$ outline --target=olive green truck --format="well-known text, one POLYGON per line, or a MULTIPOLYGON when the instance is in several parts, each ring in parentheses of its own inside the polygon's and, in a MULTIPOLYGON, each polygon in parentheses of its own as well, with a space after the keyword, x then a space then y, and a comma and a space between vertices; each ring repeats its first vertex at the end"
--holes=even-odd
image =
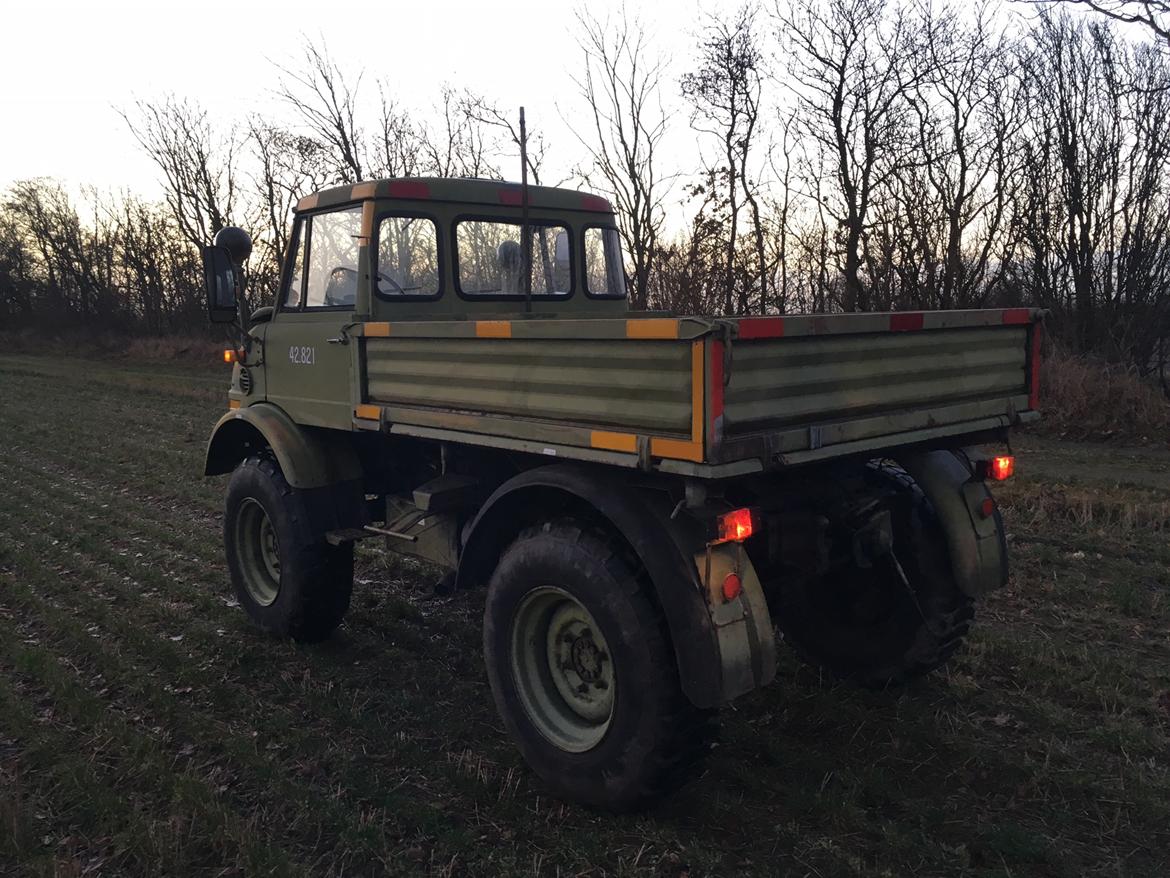
POLYGON ((773 680, 779 638, 808 662, 863 685, 883 687, 932 671, 951 656, 972 624, 974 600, 1006 583, 1008 564, 1003 522, 986 483, 1011 475, 1007 429, 1036 418, 1042 312, 1026 309, 716 318, 629 311, 614 211, 605 199, 573 191, 479 180, 397 179, 334 188, 300 200, 275 306, 250 313, 242 290, 250 241, 241 229, 227 228, 203 251, 210 317, 239 328, 227 411, 214 427, 206 453, 206 475, 230 474, 223 527, 228 567, 240 603, 261 628, 306 642, 324 639, 341 622, 350 602, 355 540, 379 537, 390 549, 434 562, 445 588, 486 588, 483 634, 487 676, 501 718, 531 768, 561 797, 613 808, 635 807, 674 788, 697 766, 710 744, 717 708, 773 680))

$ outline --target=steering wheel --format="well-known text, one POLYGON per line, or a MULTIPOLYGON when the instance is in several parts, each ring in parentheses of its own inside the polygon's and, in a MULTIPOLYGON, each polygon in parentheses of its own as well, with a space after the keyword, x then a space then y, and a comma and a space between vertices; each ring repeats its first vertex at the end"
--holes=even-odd
POLYGON ((335 305, 349 305, 354 303, 356 299, 356 283, 357 273, 354 269, 338 266, 331 270, 329 274, 329 279, 324 296, 324 304, 328 306, 335 305))
POLYGON ((386 281, 393 285, 395 291, 399 294, 406 295, 407 291, 392 277, 384 274, 380 270, 376 272, 379 281, 386 281))

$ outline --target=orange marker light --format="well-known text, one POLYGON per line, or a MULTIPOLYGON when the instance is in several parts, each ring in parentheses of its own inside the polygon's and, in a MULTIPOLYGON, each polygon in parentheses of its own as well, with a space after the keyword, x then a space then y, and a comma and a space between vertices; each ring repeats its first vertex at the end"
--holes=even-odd
POLYGON ((225 349, 223 352, 223 359, 226 364, 234 364, 237 360, 237 352, 233 349, 225 349))
POLYGON ((722 585, 722 592, 725 600, 728 601, 734 600, 740 593, 742 589, 742 582, 739 576, 735 573, 730 573, 725 579, 722 585))
POLYGON ((742 508, 721 515, 717 520, 717 537, 716 542, 741 542, 750 538, 754 530, 754 525, 751 510, 747 508, 742 508))
POLYGON ((990 474, 993 479, 997 481, 1002 481, 1011 477, 1014 473, 1014 456, 996 456, 991 459, 990 464, 990 474))

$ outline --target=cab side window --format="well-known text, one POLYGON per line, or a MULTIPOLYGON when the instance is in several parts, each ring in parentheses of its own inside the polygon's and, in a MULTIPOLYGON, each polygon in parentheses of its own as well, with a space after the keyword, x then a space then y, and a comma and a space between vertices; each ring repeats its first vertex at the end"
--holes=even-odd
POLYGON ((359 237, 361 232, 361 206, 329 213, 314 215, 309 222, 307 239, 308 257, 306 293, 306 308, 354 306, 357 294, 359 237))
POLYGON ((438 230, 434 221, 424 217, 388 216, 380 221, 377 234, 378 246, 377 277, 376 289, 379 295, 388 298, 407 296, 432 297, 438 295, 440 288, 438 265, 438 230))

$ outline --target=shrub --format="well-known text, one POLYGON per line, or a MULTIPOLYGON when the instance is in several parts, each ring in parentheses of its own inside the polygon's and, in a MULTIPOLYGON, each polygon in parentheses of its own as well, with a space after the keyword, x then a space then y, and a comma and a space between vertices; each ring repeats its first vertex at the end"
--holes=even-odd
POLYGON ((1040 408, 1044 417, 1035 429, 1041 433, 1062 438, 1102 441, 1106 440, 1130 444, 1170 444, 1170 402, 1157 385, 1121 367, 1091 357, 1071 355, 1057 347, 1045 355, 1042 365, 1040 408))

